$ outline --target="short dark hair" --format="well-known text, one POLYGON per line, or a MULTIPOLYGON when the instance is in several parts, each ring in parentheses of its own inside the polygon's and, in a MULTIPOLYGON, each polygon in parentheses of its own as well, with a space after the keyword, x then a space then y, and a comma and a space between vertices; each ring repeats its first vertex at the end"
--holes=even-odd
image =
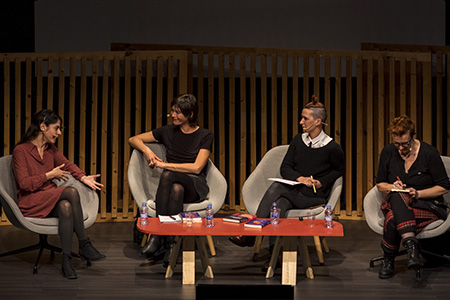
POLYGON ((172 108, 174 106, 179 108, 181 112, 184 116, 188 117, 189 120, 189 124, 192 126, 197 125, 198 115, 198 102, 195 96, 191 94, 181 94, 172 101, 171 104, 172 108))

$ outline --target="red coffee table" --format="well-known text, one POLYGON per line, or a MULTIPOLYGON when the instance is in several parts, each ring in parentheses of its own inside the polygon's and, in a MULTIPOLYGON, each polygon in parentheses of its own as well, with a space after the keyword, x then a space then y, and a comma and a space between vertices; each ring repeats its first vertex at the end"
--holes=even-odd
POLYGON ((297 243, 299 242, 301 256, 305 273, 308 278, 314 278, 313 274, 307 248, 303 237, 310 236, 343 236, 343 226, 339 223, 333 220, 333 228, 329 229, 325 228, 323 220, 314 220, 311 227, 311 221, 300 221, 297 219, 280 219, 279 225, 268 225, 262 229, 250 228, 244 227, 244 223, 239 224, 227 222, 223 222, 221 218, 214 218, 215 227, 210 228, 204 227, 204 219, 202 223, 195 223, 190 227, 183 223, 160 223, 158 218, 149 218, 148 225, 141 225, 138 220, 138 229, 142 232, 150 234, 163 235, 172 235, 176 236, 174 248, 171 255, 166 273, 166 278, 171 277, 176 263, 181 244, 183 244, 183 257, 182 270, 183 284, 195 284, 195 243, 199 252, 203 268, 204 275, 209 278, 214 278, 213 272, 206 251, 205 243, 200 238, 204 236, 277 236, 276 242, 271 260, 270 266, 266 274, 266 278, 273 277, 273 272, 281 246, 283 243, 282 270, 282 285, 295 285, 297 273, 297 243))

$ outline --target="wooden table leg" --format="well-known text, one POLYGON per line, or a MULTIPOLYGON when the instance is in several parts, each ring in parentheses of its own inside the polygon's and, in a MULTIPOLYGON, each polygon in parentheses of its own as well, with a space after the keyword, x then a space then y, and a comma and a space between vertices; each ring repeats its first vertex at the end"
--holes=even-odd
POLYGON ((324 264, 324 259, 322 249, 320 237, 316 236, 314 236, 314 241, 318 258, 318 260, 320 264, 324 264))
POLYGON ((277 235, 274 247, 270 261, 268 269, 266 274, 266 278, 270 278, 273 277, 276 265, 279 255, 281 247, 281 237, 277 235))
POLYGON ((300 255, 301 255, 303 268, 307 278, 313 279, 314 277, 313 271, 311 265, 309 254, 306 243, 304 237, 299 237, 300 255))
POLYGON ((196 240, 197 248, 199 252, 203 270, 204 275, 209 278, 214 278, 214 277, 211 265, 210 266, 209 260, 204 241, 203 242, 202 237, 196 237, 196 240))
POLYGON ((257 261, 257 259, 259 255, 260 250, 262 242, 263 236, 256 236, 256 238, 254 248, 253 261, 257 261))
POLYGON ((210 252, 212 257, 216 256, 216 253, 214 244, 212 236, 206 236, 207 241, 209 246, 210 252))
POLYGON ((320 237, 321 243, 325 253, 329 253, 329 251, 330 251, 326 241, 325 237, 320 237))
POLYGON ((180 236, 176 236, 175 239, 171 255, 169 258, 169 264, 167 268, 165 278, 169 278, 172 277, 173 273, 173 270, 175 267, 178 257, 182 241, 182 237, 180 236))
POLYGON ((283 242, 282 275, 282 284, 287 285, 296 286, 297 268, 297 237, 285 236, 283 238, 283 242))
POLYGON ((183 250, 182 275, 183 281, 182 279, 183 284, 195 284, 195 236, 184 236, 183 239, 183 250))

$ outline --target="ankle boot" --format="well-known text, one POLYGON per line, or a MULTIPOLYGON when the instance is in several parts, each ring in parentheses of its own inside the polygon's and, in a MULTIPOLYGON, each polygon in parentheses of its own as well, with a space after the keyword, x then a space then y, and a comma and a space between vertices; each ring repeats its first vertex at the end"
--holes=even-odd
POLYGON ((166 268, 168 267, 169 263, 170 256, 173 250, 174 244, 174 236, 167 236, 166 238, 165 245, 165 247, 164 245, 166 251, 163 260, 163 267, 166 268))
POLYGON ((65 253, 63 253, 62 256, 62 272, 64 277, 68 279, 77 279, 77 274, 73 267, 72 262, 72 257, 69 255, 65 253))
POLYGON ((79 241, 79 256, 88 261, 98 261, 102 260, 106 258, 106 256, 100 253, 92 244, 89 238, 87 238, 87 239, 79 241))
POLYGON ((380 266, 379 277, 381 279, 388 279, 393 277, 394 276, 395 264, 395 256, 385 253, 384 256, 381 267, 380 266))
POLYGON ((402 242, 403 245, 407 251, 407 269, 415 269, 415 270, 419 269, 423 267, 423 263, 422 258, 419 251, 419 247, 417 238, 413 237, 407 237, 409 238, 405 238, 402 242))
POLYGON ((149 240, 145 246, 142 249, 139 254, 142 257, 144 257, 148 259, 153 259, 161 254, 164 250, 163 236, 157 235, 151 235, 149 240))

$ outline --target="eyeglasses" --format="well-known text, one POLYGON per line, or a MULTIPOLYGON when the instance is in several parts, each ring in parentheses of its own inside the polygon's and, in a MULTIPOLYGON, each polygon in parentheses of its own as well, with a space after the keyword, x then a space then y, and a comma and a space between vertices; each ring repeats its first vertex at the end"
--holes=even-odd
POLYGON ((399 148, 400 146, 404 148, 409 147, 412 141, 412 137, 409 141, 401 143, 395 143, 395 142, 393 143, 396 148, 399 148))

